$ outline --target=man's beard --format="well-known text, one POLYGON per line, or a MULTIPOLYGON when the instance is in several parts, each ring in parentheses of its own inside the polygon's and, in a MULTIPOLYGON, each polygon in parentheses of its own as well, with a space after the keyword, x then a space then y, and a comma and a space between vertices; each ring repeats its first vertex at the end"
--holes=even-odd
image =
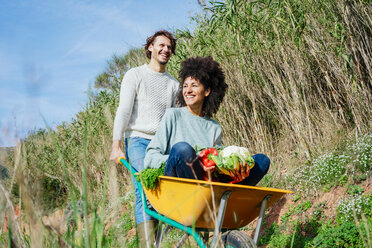
POLYGON ((159 64, 164 65, 166 65, 167 64, 169 60, 165 61, 158 60, 159 64))
MULTIPOLYGON (((158 63, 162 65, 166 65, 168 62, 170 58, 171 57, 167 57, 169 58, 165 61, 163 61, 160 59, 161 55, 162 54, 158 53, 158 63)), ((168 53, 167 56, 170 56, 169 55, 168 53)))

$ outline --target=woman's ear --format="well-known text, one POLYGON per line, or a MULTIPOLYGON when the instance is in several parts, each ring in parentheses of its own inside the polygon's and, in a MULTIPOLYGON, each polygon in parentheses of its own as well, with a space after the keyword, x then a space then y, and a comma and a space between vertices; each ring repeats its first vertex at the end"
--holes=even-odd
POLYGON ((211 90, 209 87, 206 91, 205 89, 205 97, 209 96, 209 95, 211 91, 211 90))

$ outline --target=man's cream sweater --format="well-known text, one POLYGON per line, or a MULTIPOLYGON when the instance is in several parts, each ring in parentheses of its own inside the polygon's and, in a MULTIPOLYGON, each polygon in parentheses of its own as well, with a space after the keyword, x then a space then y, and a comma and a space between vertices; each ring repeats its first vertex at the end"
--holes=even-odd
POLYGON ((167 72, 161 73, 151 70, 145 63, 144 65, 130 69, 124 76, 121 86, 119 105, 115 117, 113 133, 113 140, 121 140, 125 130, 125 137, 140 137, 150 139, 153 137, 164 114, 167 108, 175 106, 175 98, 179 85, 178 81, 167 72))

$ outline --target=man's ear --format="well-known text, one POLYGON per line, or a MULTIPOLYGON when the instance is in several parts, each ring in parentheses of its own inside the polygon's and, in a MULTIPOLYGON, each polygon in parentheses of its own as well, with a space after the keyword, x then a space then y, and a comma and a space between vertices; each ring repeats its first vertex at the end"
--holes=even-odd
POLYGON ((152 52, 153 52, 153 44, 150 44, 148 48, 149 51, 152 52))

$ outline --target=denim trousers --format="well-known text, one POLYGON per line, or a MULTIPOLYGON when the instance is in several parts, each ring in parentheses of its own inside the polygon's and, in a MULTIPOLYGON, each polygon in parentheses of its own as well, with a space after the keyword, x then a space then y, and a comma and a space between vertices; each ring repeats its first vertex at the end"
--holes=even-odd
MULTIPOLYGON (((128 161, 138 172, 144 169, 144 160, 146 152, 146 149, 151 140, 139 137, 132 137, 125 139, 125 149, 126 157, 128 161)), ((138 224, 145 221, 152 220, 152 217, 146 214, 144 211, 140 193, 138 187, 136 178, 133 175, 132 179, 135 190, 136 203, 135 201, 135 215, 136 223, 138 224)), ((151 206, 148 202, 149 207, 151 208, 151 206)))
MULTIPOLYGON (((179 142, 174 145, 171 150, 169 156, 167 163, 165 168, 164 175, 169 176, 177 177, 203 180, 203 170, 195 151, 192 146, 185 142, 179 142)), ((264 176, 267 172, 269 168, 270 164, 270 159, 264 154, 256 154, 251 157, 254 159, 255 163, 254 167, 251 170, 249 176, 242 181, 237 184, 249 185, 253 186, 257 184, 264 176)), ((222 182, 226 180, 223 176, 221 179, 222 182)))

